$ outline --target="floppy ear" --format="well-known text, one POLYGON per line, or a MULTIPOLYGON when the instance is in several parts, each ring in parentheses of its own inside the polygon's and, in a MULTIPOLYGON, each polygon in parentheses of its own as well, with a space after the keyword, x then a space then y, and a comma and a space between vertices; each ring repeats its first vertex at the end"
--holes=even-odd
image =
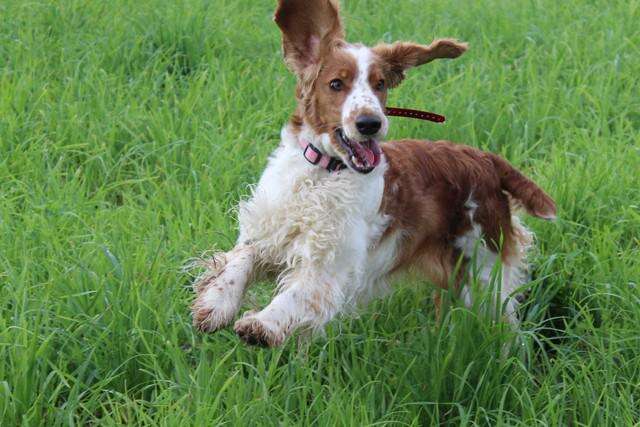
POLYGON ((285 61, 291 70, 300 76, 306 68, 317 63, 324 49, 330 49, 335 43, 343 40, 344 35, 339 15, 339 8, 336 0, 279 0, 278 7, 275 13, 274 20, 282 32, 282 43, 285 61))
POLYGON ((429 46, 406 42, 398 42, 391 44, 380 44, 373 48, 374 52, 384 61, 388 68, 390 79, 387 86, 392 87, 397 86, 405 77, 404 73, 407 69, 427 63, 440 58, 455 58, 463 54, 467 50, 468 45, 452 39, 440 39, 433 41, 429 46))

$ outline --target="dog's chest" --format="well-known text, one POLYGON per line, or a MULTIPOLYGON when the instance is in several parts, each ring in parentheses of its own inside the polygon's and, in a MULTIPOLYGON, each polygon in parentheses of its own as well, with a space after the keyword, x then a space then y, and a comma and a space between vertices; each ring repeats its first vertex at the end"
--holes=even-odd
POLYGON ((362 175, 348 170, 332 173, 307 163, 296 148, 283 145, 274 152, 251 198, 240 205, 240 239, 250 241, 259 248, 264 258, 275 264, 290 264, 301 258, 321 262, 330 262, 335 256, 346 256, 351 251, 364 250, 381 235, 386 222, 379 212, 384 186, 384 167, 379 167, 368 175, 362 175))

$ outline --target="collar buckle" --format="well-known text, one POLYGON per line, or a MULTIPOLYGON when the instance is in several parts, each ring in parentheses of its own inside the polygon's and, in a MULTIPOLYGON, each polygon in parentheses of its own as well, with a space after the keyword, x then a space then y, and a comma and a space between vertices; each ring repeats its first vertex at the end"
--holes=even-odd
POLYGON ((309 143, 304 150, 303 155, 308 162, 314 165, 317 165, 320 161, 323 155, 322 154, 313 144, 309 143), (307 153, 310 151, 311 149, 311 153, 307 153))

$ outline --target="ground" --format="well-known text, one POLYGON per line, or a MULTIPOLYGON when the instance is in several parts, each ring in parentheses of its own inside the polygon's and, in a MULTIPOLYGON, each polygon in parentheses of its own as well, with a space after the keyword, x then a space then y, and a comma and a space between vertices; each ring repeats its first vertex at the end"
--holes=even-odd
MULTIPOLYGON (((540 247, 531 259, 535 269, 521 331, 513 333, 477 307, 469 312, 454 300, 437 328, 428 284, 407 277, 391 297, 368 306, 358 316, 338 319, 313 342, 292 340, 278 350, 248 348, 228 329, 209 336, 191 328, 191 278, 180 270, 188 258, 213 248, 230 249, 236 236, 234 207, 257 179, 293 107, 294 80, 281 62, 278 31, 271 19, 274 0, 38 1, 6 0, 0 3, 0 218, 0 425, 213 425, 225 422, 233 425, 504 424, 630 425, 640 421, 640 244, 640 1, 552 1, 347 1, 344 10, 349 40, 371 43, 401 39, 429 42, 436 37, 454 37, 470 42, 470 51, 459 60, 435 62, 415 70, 391 96, 390 105, 432 110, 448 117, 444 125, 393 118, 389 136, 455 140, 502 154, 547 190, 558 202, 559 221, 552 223, 528 219, 540 247)), ((272 284, 264 283, 252 290, 244 310, 259 307, 269 296, 272 284)))

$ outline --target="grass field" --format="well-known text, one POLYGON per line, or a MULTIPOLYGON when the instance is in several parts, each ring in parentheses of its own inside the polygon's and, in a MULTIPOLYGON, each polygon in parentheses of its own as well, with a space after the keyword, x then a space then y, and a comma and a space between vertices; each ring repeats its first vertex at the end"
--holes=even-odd
MULTIPOLYGON (((439 423, 455 425, 629 425, 640 423, 640 0, 615 1, 489 0, 416 1, 348 0, 343 9, 349 39, 368 43, 405 39, 427 42, 446 35, 470 42, 471 50, 457 61, 440 61, 416 70, 391 96, 390 105, 428 109, 448 116, 444 126, 393 118, 390 136, 456 140, 500 153, 529 174, 558 201, 560 219, 555 223, 527 220, 539 240, 525 323, 517 336, 481 313, 454 305, 436 329, 429 286, 407 279, 390 298, 372 304, 357 317, 335 320, 325 336, 307 344, 291 340, 280 350, 247 348, 229 329, 213 335, 200 335, 190 326, 190 278, 179 270, 187 259, 213 247, 229 249, 237 236, 233 208, 257 179, 293 106, 294 81, 281 62, 278 30, 271 20, 275 0, 43 1, 4 0, 0 2, 0 425, 292 425, 427 425, 439 423)), ((252 289, 246 309, 263 304, 270 293, 269 283, 252 289)))

